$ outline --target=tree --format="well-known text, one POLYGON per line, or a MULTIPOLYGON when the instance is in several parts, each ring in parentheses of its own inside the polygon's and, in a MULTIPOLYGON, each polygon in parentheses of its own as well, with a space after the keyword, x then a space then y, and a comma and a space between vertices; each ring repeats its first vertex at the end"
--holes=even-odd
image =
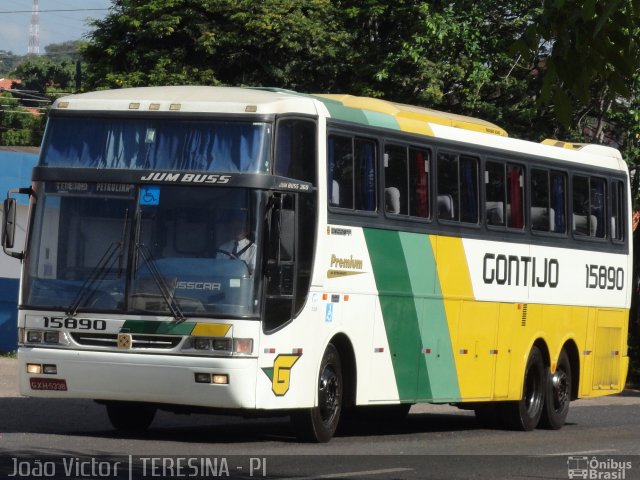
POLYGON ((39 145, 43 133, 45 116, 36 111, 24 108, 20 106, 18 100, 14 99, 9 93, 0 93, 0 145, 9 146, 28 146, 39 145))
POLYGON ((401 0, 392 3, 380 0, 346 0, 341 3, 346 19, 345 25, 351 25, 350 54, 342 84, 344 90, 364 95, 384 97, 406 103, 417 104, 447 111, 481 117, 505 126, 518 136, 535 140, 549 136, 554 130, 548 109, 538 107, 535 102, 539 79, 531 75, 511 48, 539 11, 538 3, 527 0, 496 0, 488 9, 485 3, 462 0, 451 2, 424 2, 401 0))
POLYGON ((50 44, 44 47, 45 51, 45 56, 55 62, 59 63, 63 61, 68 61, 75 62, 81 60, 81 50, 86 42, 81 40, 72 40, 59 43, 50 44))
POLYGON ((527 28, 518 46, 522 54, 529 60, 532 70, 538 71, 542 77, 540 102, 553 105, 557 117, 566 127, 571 124, 573 113, 583 117, 586 109, 603 118, 617 98, 631 97, 634 77, 640 69, 640 53, 638 42, 640 31, 640 2, 636 0, 547 0, 539 14, 527 28))
POLYGON ((83 53, 88 63, 88 78, 91 88, 169 84, 238 84, 283 86, 305 90, 327 89, 331 86, 340 63, 338 49, 346 34, 339 30, 334 7, 330 0, 265 0, 261 2, 250 0, 115 0, 111 14, 93 23, 95 28, 83 53))
POLYGON ((76 67, 74 62, 70 60, 64 60, 59 63, 53 61, 47 57, 31 56, 17 66, 15 70, 10 74, 14 77, 21 80, 20 89, 32 90, 41 94, 50 93, 57 91, 70 89, 75 83, 76 67))
POLYGON ((12 71, 14 70, 17 65, 23 57, 14 54, 10 51, 0 50, 0 78, 5 77, 12 71))

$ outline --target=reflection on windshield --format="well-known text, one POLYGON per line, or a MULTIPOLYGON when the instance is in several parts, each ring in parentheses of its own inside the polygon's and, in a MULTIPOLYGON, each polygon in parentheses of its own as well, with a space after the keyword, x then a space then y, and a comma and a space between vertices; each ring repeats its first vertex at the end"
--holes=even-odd
POLYGON ((163 186, 131 187, 122 192, 105 194, 99 184, 65 184, 51 182, 40 196, 35 211, 23 302, 29 306, 62 309, 68 312, 95 310, 169 315, 177 319, 192 315, 213 316, 256 316, 258 312, 259 260, 260 251, 255 240, 261 233, 265 194, 240 188, 163 186))
POLYGON ((54 167, 86 167, 95 168, 173 170, 259 173, 268 171, 271 136, 271 124, 255 122, 232 122, 134 119, 112 118, 77 118, 51 117, 43 144, 42 164, 54 167))

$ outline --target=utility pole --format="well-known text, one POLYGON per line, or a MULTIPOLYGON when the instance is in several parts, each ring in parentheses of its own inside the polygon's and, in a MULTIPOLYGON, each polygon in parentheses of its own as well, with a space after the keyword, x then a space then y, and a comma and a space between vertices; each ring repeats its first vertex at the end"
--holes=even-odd
POLYGON ((29 34, 29 38, 28 55, 39 55, 39 9, 38 0, 33 0, 32 12, 30 30, 29 34))

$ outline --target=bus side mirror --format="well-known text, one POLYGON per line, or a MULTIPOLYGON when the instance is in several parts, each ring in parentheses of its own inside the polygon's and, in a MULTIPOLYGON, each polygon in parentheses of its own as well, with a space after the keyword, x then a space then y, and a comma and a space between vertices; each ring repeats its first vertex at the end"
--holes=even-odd
POLYGON ((14 258, 22 260, 24 257, 24 252, 15 252, 8 250, 14 248, 16 229, 17 203, 15 198, 8 196, 13 193, 33 195, 34 191, 30 188, 11 189, 8 195, 4 202, 3 207, 2 241, 2 246, 4 253, 14 258))
POLYGON ((2 239, 2 244, 5 249, 9 249, 13 248, 15 240, 16 205, 16 200, 13 198, 7 198, 4 202, 3 224, 2 239))

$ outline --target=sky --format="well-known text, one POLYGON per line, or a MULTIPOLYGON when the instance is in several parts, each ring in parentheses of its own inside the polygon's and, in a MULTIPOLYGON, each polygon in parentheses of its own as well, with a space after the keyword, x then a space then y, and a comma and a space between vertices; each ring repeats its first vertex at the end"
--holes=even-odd
MULTIPOLYGON (((89 30, 87 23, 87 18, 102 18, 107 15, 111 0, 38 0, 39 12, 39 45, 41 54, 45 53, 44 47, 50 44, 82 39, 89 30)), ((17 55, 25 55, 28 51, 33 0, 0 0, 0 50, 10 51, 17 55)))

